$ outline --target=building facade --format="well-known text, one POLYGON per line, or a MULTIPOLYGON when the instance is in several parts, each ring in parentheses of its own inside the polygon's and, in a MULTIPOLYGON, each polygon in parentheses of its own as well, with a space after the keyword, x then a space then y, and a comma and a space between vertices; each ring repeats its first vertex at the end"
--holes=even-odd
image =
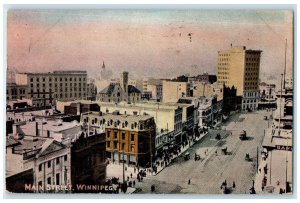
POLYGON ((186 97, 190 96, 190 84, 187 82, 181 82, 168 80, 164 80, 163 82, 162 89, 162 100, 164 103, 173 102, 178 102, 178 100, 182 97, 186 97))
POLYGON ((141 92, 135 87, 131 85, 128 85, 128 72, 123 72, 120 78, 120 82, 110 83, 108 87, 107 87, 98 93, 97 97, 97 101, 106 102, 110 102, 117 103, 123 101, 135 103, 135 102, 139 102, 141 99, 141 92))
POLYGON ((32 100, 33 106, 42 106, 51 105, 55 104, 56 100, 62 100, 64 101, 80 99, 86 99, 87 95, 87 71, 55 71, 51 73, 18 73, 15 77, 17 85, 27 86, 27 93, 26 98, 31 98, 32 100))
POLYGON ((242 96, 242 110, 253 110, 257 109, 259 96, 259 89, 258 87, 259 81, 260 59, 262 51, 258 50, 247 50, 245 46, 241 47, 233 47, 229 50, 221 51, 218 52, 218 71, 217 78, 218 76, 218 81, 224 84, 228 87, 232 87, 233 86, 237 88, 237 96, 242 96))

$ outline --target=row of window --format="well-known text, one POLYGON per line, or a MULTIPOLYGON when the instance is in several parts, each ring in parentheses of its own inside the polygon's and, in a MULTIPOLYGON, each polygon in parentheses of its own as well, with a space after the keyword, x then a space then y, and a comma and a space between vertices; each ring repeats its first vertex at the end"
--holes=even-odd
MULTIPOLYGON (((67 86, 65 87, 69 86, 68 83, 61 83, 55 83, 54 86, 57 87, 58 87, 58 84, 59 84, 60 87, 63 87, 63 85, 64 84, 64 86, 67 86)), ((70 83, 70 87, 74 87, 73 86, 77 87, 77 83, 70 83)), ((86 85, 86 83, 78 83, 79 88, 81 88, 81 84, 82 84, 84 88, 86 85)), ((42 87, 46 87, 46 84, 44 83, 42 83, 42 87)), ((34 87, 34 84, 32 83, 31 82, 30 87, 34 87)), ((52 83, 49 83, 49 87, 52 87, 53 86, 52 83)), ((40 83, 37 83, 36 86, 39 87, 40 87, 40 83)))
MULTIPOLYGON (((135 134, 131 133, 133 134, 130 134, 130 141, 134 141, 135 139, 135 134)), ((126 133, 122 132, 121 135, 122 140, 125 140, 126 138, 126 133)), ((118 139, 118 135, 119 133, 118 132, 114 132, 114 139, 118 139)), ((107 137, 109 140, 111 132, 111 131, 107 131, 107 137)))
POLYGON ((258 77, 258 72, 252 72, 248 73, 246 72, 245 74, 246 76, 251 75, 252 76, 253 75, 257 75, 258 77))
MULTIPOLYGON (((60 182, 60 173, 57 173, 56 176, 56 180, 55 184, 58 185, 62 184, 60 182)), ((51 182, 52 178, 50 177, 48 177, 47 180, 47 184, 50 185, 52 184, 52 180, 51 182)), ((39 181, 38 184, 39 187, 42 187, 43 185, 43 181, 39 181)))
POLYGON ((244 79, 249 81, 250 80, 258 80, 258 77, 247 77, 244 79))
MULTIPOLYGON (((17 95, 18 93, 17 89, 11 89, 10 93, 11 91, 11 95, 17 95)), ((25 94, 25 89, 19 89, 19 94, 25 94)), ((6 94, 7 92, 7 96, 9 94, 9 90, 7 88, 6 94)))
POLYGON ((257 85, 257 82, 245 82, 245 85, 257 85))
MULTIPOLYGON (((47 167, 50 168, 52 164, 52 160, 51 160, 47 162, 47 167)), ((60 158, 62 157, 57 157, 56 159, 56 163, 57 165, 60 164, 60 158)), ((39 172, 41 172, 43 170, 42 165, 44 164, 39 164, 39 172)), ((67 155, 64 155, 64 161, 66 162, 68 159, 67 155)))
POLYGON ((257 57, 253 58, 246 58, 246 62, 250 61, 254 61, 258 62, 259 60, 259 58, 257 57))
MULTIPOLYGON (((118 149, 118 143, 120 146, 120 143, 119 143, 115 141, 113 142, 112 143, 113 143, 113 147, 111 148, 115 149, 118 149)), ((135 144, 130 144, 130 152, 134 152, 135 150, 135 144)), ((123 150, 121 151, 125 150, 125 143, 121 143, 121 144, 120 150, 123 150)), ((112 142, 108 141, 106 143, 106 147, 109 148, 111 147, 111 143, 112 142)))
MULTIPOLYGON (((85 81, 86 79, 84 76, 83 78, 81 77, 70 77, 69 79, 66 77, 54 77, 53 79, 56 83, 59 79, 59 81, 63 81, 63 78, 65 78, 64 81, 77 81, 77 78, 78 78, 78 81, 82 81, 81 80, 85 81)), ((37 77, 35 78, 36 82, 39 82, 40 80, 44 82, 46 81, 46 77, 40 77, 42 78, 37 77)), ((47 76, 48 81, 51 82, 52 80, 52 78, 50 77, 48 78, 47 76)), ((34 80, 34 78, 30 78, 30 82, 33 82, 34 80)))
POLYGON ((219 75, 229 75, 229 72, 218 72, 219 75))

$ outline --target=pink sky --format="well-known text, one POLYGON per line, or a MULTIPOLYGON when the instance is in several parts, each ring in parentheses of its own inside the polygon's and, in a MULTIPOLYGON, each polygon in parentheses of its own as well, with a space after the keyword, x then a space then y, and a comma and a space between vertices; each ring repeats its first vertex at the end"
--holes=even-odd
POLYGON ((283 72, 284 63, 284 54, 285 38, 288 38, 287 65, 288 72, 292 71, 292 13, 287 11, 260 12, 258 17, 250 12, 244 15, 240 11, 233 14, 227 11, 220 15, 216 12, 201 13, 201 11, 183 12, 178 13, 170 11, 148 13, 144 15, 143 11, 112 12, 94 11, 89 15, 85 12, 75 11, 65 12, 57 12, 49 10, 45 13, 40 11, 12 10, 8 12, 7 27, 7 61, 8 67, 20 71, 50 71, 60 69, 85 70, 95 77, 104 60, 107 68, 111 70, 117 75, 120 71, 127 70, 132 77, 144 77, 148 76, 167 77, 173 77, 183 73, 200 74, 206 71, 210 73, 216 73, 217 51, 229 48, 231 43, 246 46, 250 49, 258 49, 263 51, 261 63, 261 77, 264 73, 270 74, 283 72), (189 39, 188 33, 192 33, 192 43, 189 39))

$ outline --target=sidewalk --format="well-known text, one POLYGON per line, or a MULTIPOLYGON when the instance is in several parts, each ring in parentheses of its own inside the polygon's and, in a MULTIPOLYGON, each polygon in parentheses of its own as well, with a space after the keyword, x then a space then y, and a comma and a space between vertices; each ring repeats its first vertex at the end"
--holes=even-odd
POLYGON ((184 153, 191 147, 198 142, 209 133, 207 132, 204 134, 200 134, 199 138, 196 138, 196 142, 191 141, 191 144, 189 144, 182 148, 181 149, 180 153, 176 156, 172 158, 171 158, 169 163, 166 164, 168 165, 163 165, 163 167, 161 167, 160 161, 157 167, 157 173, 149 172, 147 172, 147 176, 148 175, 156 176, 158 174, 164 169, 169 166, 169 165, 172 161, 173 160, 180 156, 180 155, 184 153))

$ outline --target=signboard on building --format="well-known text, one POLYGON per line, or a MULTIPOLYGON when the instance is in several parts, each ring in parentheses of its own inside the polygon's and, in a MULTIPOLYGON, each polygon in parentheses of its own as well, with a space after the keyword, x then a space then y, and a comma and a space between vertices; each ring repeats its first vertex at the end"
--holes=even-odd
POLYGON ((275 149, 278 150, 291 151, 292 151, 292 146, 287 146, 279 145, 275 145, 275 149))

